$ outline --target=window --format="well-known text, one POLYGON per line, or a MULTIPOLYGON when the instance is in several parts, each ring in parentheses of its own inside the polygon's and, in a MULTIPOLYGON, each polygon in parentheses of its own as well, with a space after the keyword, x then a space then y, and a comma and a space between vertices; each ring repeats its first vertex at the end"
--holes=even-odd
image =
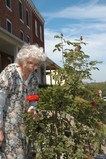
POLYGON ((35 21, 35 34, 38 38, 38 24, 36 20, 35 21))
POLYGON ((12 62, 12 58, 10 57, 8 57, 8 64, 11 64, 12 62))
POLYGON ((27 36, 27 43, 30 44, 30 38, 31 37, 27 36))
POLYGON ((6 0, 6 6, 9 8, 11 8, 11 0, 6 0))
POLYGON ((20 32, 20 39, 23 40, 24 40, 24 34, 22 30, 20 32))
POLYGON ((40 39, 42 42, 43 38, 42 26, 40 26, 40 39))
POLYGON ((26 22, 27 26, 30 26, 29 15, 29 13, 27 9, 26 12, 26 22))
POLYGON ((7 31, 11 33, 12 31, 12 25, 10 20, 8 18, 6 21, 6 27, 7 31))
POLYGON ((19 17, 22 21, 23 19, 23 11, 22 0, 19 0, 19 17))
POLYGON ((2 70, 2 58, 0 53, 0 73, 2 70))

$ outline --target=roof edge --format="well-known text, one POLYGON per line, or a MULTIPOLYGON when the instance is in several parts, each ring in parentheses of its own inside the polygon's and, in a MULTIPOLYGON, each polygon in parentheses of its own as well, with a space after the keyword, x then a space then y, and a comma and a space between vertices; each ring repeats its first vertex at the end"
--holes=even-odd
POLYGON ((33 0, 27 0, 27 1, 31 6, 32 8, 38 16, 43 23, 45 23, 45 21, 43 17, 36 7, 32 1, 33 0))

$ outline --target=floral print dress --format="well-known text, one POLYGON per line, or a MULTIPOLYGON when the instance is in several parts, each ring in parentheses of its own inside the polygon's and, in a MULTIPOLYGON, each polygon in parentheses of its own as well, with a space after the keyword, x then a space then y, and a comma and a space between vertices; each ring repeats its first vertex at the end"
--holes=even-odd
MULTIPOLYGON (((1 158, 4 159, 27 159, 25 145, 24 123, 22 116, 22 115, 26 108, 25 107, 25 99, 27 95, 37 94, 38 90, 38 82, 37 73, 35 72, 31 73, 31 74, 27 82, 27 84, 24 83, 14 63, 9 65, 1 72, 0 77, 0 90, 1 90, 6 93, 6 100, 5 105, 3 109, 3 117, 4 115, 3 122, 3 128, 5 136, 5 139, 2 145, 2 149, 1 158)), ((35 103, 35 107, 37 105, 36 101, 35 103)))

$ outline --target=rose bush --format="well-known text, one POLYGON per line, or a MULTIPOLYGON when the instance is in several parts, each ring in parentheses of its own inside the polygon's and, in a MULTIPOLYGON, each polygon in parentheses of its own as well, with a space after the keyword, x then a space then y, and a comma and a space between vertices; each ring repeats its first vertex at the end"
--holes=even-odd
POLYGON ((65 40, 62 34, 54 37, 61 39, 60 43, 55 45, 54 51, 62 51, 63 67, 59 69, 55 75, 52 75, 54 80, 56 81, 57 85, 50 87, 40 88, 39 111, 42 113, 34 123, 32 119, 30 125, 29 123, 28 127, 29 132, 27 137, 34 141, 34 146, 36 150, 35 159, 60 159, 61 157, 65 159, 83 159, 87 157, 92 158, 94 154, 99 152, 100 148, 98 143, 100 143, 100 137, 99 139, 101 128, 100 126, 98 131, 97 123, 101 122, 102 123, 105 121, 102 119, 106 117, 104 113, 105 105, 103 105, 103 102, 100 97, 95 95, 95 90, 90 89, 88 85, 82 81, 87 78, 91 79, 90 71, 93 69, 98 69, 94 66, 99 62, 89 60, 89 56, 84 53, 81 49, 83 47, 76 47, 82 45, 86 45, 87 44, 81 40, 83 40, 82 36, 79 41, 75 42, 70 42, 69 40, 65 40), (96 104, 91 102, 95 100, 96 104))

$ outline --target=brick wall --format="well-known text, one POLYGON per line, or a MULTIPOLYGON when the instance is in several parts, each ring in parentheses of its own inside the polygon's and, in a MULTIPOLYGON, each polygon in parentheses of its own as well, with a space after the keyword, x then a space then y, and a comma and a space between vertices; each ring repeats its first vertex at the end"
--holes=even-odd
POLYGON ((44 25, 41 23, 36 14, 33 13, 32 16, 32 23, 33 37, 33 43, 35 43, 40 44, 38 45, 44 48, 44 25), (35 35, 35 19, 36 19, 38 26, 38 36, 35 35), (43 40, 40 40, 40 26, 42 26, 42 31, 43 35, 41 36, 43 36, 43 40))
MULTIPOLYGON (((8 9, 6 6, 6 2, 5 0, 1 0, 0 3, 0 26, 5 29, 6 29, 6 19, 9 19, 11 21, 12 25, 12 34, 19 38, 20 38, 20 31, 21 29, 24 33, 24 41, 27 42, 27 36, 30 37, 30 41, 31 45, 33 43, 35 44, 36 43, 43 47, 44 47, 44 28, 43 24, 44 25, 40 20, 38 16, 34 13, 31 7, 27 1, 26 0, 22 0, 23 10, 23 20, 22 22, 19 18, 19 0, 11 0, 11 9, 8 9), (40 32, 40 31, 39 30, 40 25, 41 25, 43 29, 42 33, 43 31, 43 40, 40 40, 40 38, 35 36, 34 23, 34 19, 36 19, 38 22, 38 32, 40 32), (28 10, 30 18, 30 26, 29 28, 26 24, 26 9, 28 10)), ((40 33, 39 33, 39 37, 40 35, 40 33)))

